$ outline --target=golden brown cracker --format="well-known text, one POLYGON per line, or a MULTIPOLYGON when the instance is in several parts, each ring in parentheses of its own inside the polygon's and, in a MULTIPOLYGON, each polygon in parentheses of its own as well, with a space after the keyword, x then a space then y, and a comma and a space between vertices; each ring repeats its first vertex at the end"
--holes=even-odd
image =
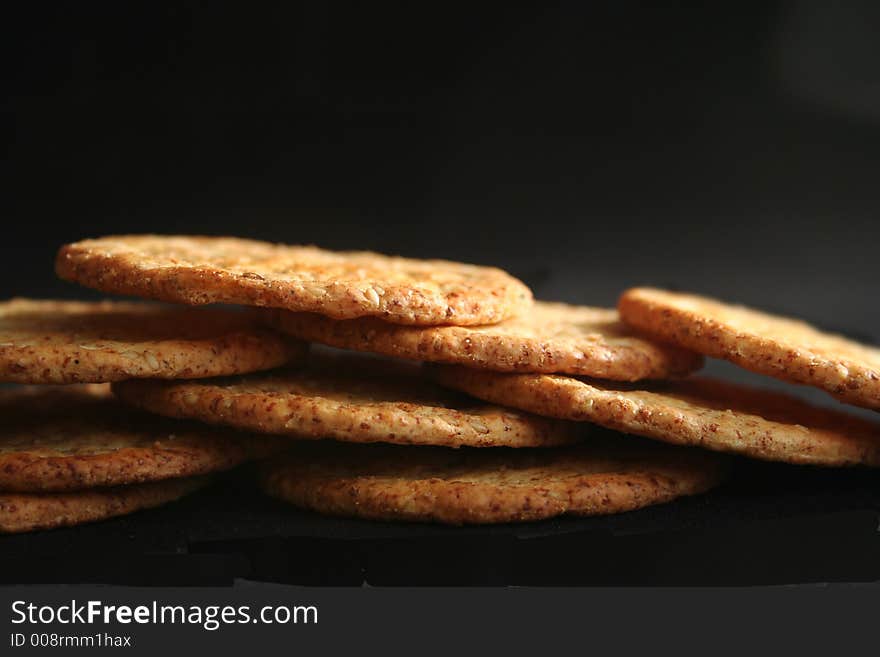
POLYGON ((675 377, 689 373, 702 365, 702 357, 693 352, 641 338, 621 323, 615 310, 542 301, 536 301, 533 307, 519 316, 494 325, 465 327, 454 326, 422 327, 395 325, 371 318, 340 321, 312 313, 269 312, 269 321, 280 330, 298 338, 339 348, 378 353, 399 358, 455 364, 496 371, 563 373, 586 375, 605 379, 629 381, 675 377))
POLYGON ((714 357, 726 359, 746 369, 791 382, 821 388, 846 403, 880 410, 880 349, 861 344, 838 335, 823 332, 804 322, 778 316, 696 295, 671 292, 649 288, 634 288, 623 294, 619 302, 619 310, 624 321, 644 333, 714 357))
POLYGON ((880 424, 835 411, 817 407, 787 395, 704 378, 659 384, 649 389, 634 385, 623 386, 556 375, 495 373, 450 366, 436 366, 431 370, 438 381, 452 388, 464 391, 481 399, 550 417, 595 423, 611 429, 671 443, 735 453, 759 459, 792 463, 829 466, 869 465, 880 466, 880 424))
POLYGON ((14 299, 0 303, 0 381, 37 384, 110 382, 130 378, 197 378, 251 372, 280 366, 303 357, 305 345, 258 326, 252 314, 218 309, 198 309, 120 302, 84 302, 14 299))
POLYGON ((499 269, 437 260, 417 260, 365 252, 332 252, 312 246, 292 246, 234 238, 186 236, 130 235, 86 240, 61 247, 56 260, 56 271, 62 278, 104 291, 189 304, 228 303, 268 307, 323 314, 340 320, 368 316, 396 323, 418 325, 451 324, 465 325, 494 323, 517 314, 531 305, 531 293, 523 283, 499 269))
POLYGON ((385 520, 426 521, 455 524, 516 522, 537 520, 562 515, 599 515, 623 512, 708 490, 722 480, 723 466, 719 459, 709 453, 655 445, 634 445, 634 438, 606 441, 599 440, 572 447, 537 450, 490 449, 486 450, 343 444, 329 441, 298 445, 282 458, 263 467, 260 484, 268 494, 304 508, 330 514, 385 520))
POLYGON ((152 508, 172 502, 206 485, 210 481, 204 477, 191 477, 139 484, 61 493, 0 493, 0 533, 18 533, 83 524, 128 514, 144 509, 152 508))
POLYGON ((158 418, 132 409, 114 399, 107 386, 91 385, 87 386, 31 387, 0 390, 0 491, 37 492, 58 492, 135 483, 204 474, 229 469, 247 460, 277 452, 282 447, 278 440, 245 435, 158 418))
POLYGON ((178 418, 186 418, 258 432, 313 439, 328 438, 353 442, 385 442, 402 444, 533 447, 565 444, 577 440, 577 425, 547 419, 483 403, 448 391, 425 379, 420 368, 414 364, 360 356, 334 356, 312 353, 305 367, 226 379, 184 382, 128 381, 115 384, 114 389, 123 400, 152 412, 178 418))

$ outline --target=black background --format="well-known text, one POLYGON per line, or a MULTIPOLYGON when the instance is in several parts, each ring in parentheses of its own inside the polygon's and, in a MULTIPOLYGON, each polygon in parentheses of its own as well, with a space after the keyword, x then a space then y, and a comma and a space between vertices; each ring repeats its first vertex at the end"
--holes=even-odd
MULTIPOLYGON (((638 283, 696 290, 798 316, 870 341, 880 337, 877 295, 880 177, 880 9, 869 1, 838 6, 816 1, 687 5, 683 3, 517 3, 503 7, 478 3, 279 3, 257 10, 248 3, 69 3, 50 6, 19 2, 3 16, 3 120, 9 136, 3 164, 0 296, 96 296, 53 277, 53 253, 64 242, 111 232, 230 234, 334 248, 359 248, 502 265, 524 279, 540 297, 611 306, 620 290, 638 283)), ((861 519, 846 530, 820 524, 786 537, 784 525, 770 542, 781 564, 795 547, 815 545, 787 575, 754 551, 755 571, 712 570, 714 559, 733 561, 740 547, 770 538, 763 528, 720 535, 687 581, 725 583, 875 579, 876 531, 861 519), (828 548, 827 536, 851 530, 850 539, 831 546, 860 555, 849 560, 828 548)), ((182 528, 203 517, 222 526, 227 501, 214 499, 210 513, 195 503, 95 526, 6 541, 11 581, 29 581, 43 566, 33 558, 109 540, 130 560, 138 532, 147 541, 164 522, 182 528)), ((821 500, 807 473, 806 483, 752 489, 756 518, 774 526, 779 506, 818 513, 864 509, 875 488, 863 477, 842 484, 821 477, 821 500)), ((291 572, 292 559, 273 574, 223 566, 216 580, 243 574, 317 583, 360 583, 369 554, 395 554, 388 543, 329 548, 319 537, 299 563, 328 562, 327 571, 291 572)), ((91 553, 80 571, 59 570, 57 576, 75 580, 99 563, 105 581, 215 581, 198 573, 198 560, 123 563, 91 553)), ((596 541, 583 534, 578 540, 525 549, 522 564, 551 563, 559 573, 526 569, 514 580, 477 565, 457 583, 564 583, 577 554, 553 564, 550 553, 586 549, 596 541)), ((589 569, 567 583, 669 583, 674 576, 648 563, 646 576, 589 569)), ((385 583, 432 582, 462 572, 454 557, 442 570, 429 570, 442 548, 422 554, 427 580, 390 569, 385 583)), ((252 515, 270 533, 285 533, 300 520, 268 505, 252 515)), ((238 545, 256 564, 285 559, 290 543, 238 545)), ((736 502, 720 520, 735 528, 752 507, 736 502)), ((205 554, 227 554, 225 538, 200 536, 205 554)), ((189 549, 176 528, 158 552, 189 549)), ((658 538, 668 556, 681 551, 674 535, 658 538)), ((492 543, 480 543, 488 564, 495 559, 492 543)), ((602 548, 610 559, 622 546, 612 541, 602 548)), ((743 379, 742 372, 712 364, 712 368, 743 379)), ((728 492, 706 503, 724 505, 728 492)))
POLYGON ((623 287, 647 282, 701 291, 807 317, 821 324, 869 335, 878 333, 876 293, 880 158, 880 11, 874 3, 821 3, 785 3, 545 3, 277 3, 257 10, 248 3, 15 3, 4 20, 4 124, 12 130, 5 158, 0 296, 88 294, 53 279, 51 262, 58 244, 105 233, 150 231, 245 235, 272 240, 461 259, 507 266, 543 296, 610 305, 623 287))

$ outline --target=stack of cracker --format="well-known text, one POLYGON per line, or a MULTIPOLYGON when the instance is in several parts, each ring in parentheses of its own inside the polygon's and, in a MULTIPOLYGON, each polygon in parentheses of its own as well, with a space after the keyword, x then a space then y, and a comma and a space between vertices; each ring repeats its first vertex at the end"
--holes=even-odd
MULTIPOLYGON (((179 423, 216 447, 211 458, 178 460, 210 463, 212 467, 133 467, 131 462, 165 462, 164 456, 117 459, 119 468, 103 468, 104 453, 120 454, 136 446, 97 437, 114 434, 85 412, 58 411, 58 422, 77 423, 86 452, 80 460, 67 455, 54 476, 37 467, 24 488, 15 488, 16 476, 0 477, 0 487, 34 499, 59 499, 68 490, 113 491, 137 489, 145 481, 174 481, 264 455, 258 482, 268 494, 318 512, 387 520, 433 521, 457 524, 536 520, 565 514, 592 515, 626 511, 706 491, 721 482, 728 466, 720 451, 773 461, 830 466, 880 463, 880 425, 839 412, 812 407, 791 397, 689 375, 701 367, 704 355, 723 357, 746 367, 792 381, 821 385, 845 401, 880 408, 880 352, 798 323, 693 297, 652 290, 631 290, 623 295, 618 310, 535 301, 526 285, 499 269, 436 260, 422 261, 362 252, 335 252, 231 238, 124 236, 88 240, 62 247, 55 266, 61 277, 102 291, 191 306, 218 303, 252 307, 247 311, 123 305, 130 312, 180 313, 179 319, 162 320, 160 335, 146 332, 146 322, 127 323, 128 337, 89 339, 63 325, 71 311, 50 323, 52 305, 19 323, 19 335, 0 339, 1 371, 6 379, 26 383, 113 382, 114 402, 105 391, 51 391, 51 395, 97 395, 108 410, 93 414, 110 422, 120 417, 132 443, 142 439, 158 452, 165 447, 149 423, 179 423), (224 328, 234 317, 245 337, 232 339, 224 328), (72 488, 45 488, 52 477, 75 482, 72 488), (303 343, 319 344, 305 353, 303 343)), ((52 419, 30 412, 31 427, 1 438, 33 460, 63 457, 41 453, 40 435, 52 419)), ((84 307, 77 320, 100 318, 99 306, 84 307)), ((28 389, 9 395, 50 395, 28 389)), ((15 320, 1 321, 14 334, 15 320)))
POLYGON ((78 524, 120 515, 170 502, 208 484, 212 474, 278 451, 278 441, 169 420, 133 410, 115 399, 108 382, 145 377, 168 379, 229 375, 280 366, 304 354, 303 346, 257 325, 253 318, 241 312, 185 308, 123 302, 73 302, 15 299, 0 303, 0 382, 19 384, 0 391, 0 532, 19 532, 78 524))

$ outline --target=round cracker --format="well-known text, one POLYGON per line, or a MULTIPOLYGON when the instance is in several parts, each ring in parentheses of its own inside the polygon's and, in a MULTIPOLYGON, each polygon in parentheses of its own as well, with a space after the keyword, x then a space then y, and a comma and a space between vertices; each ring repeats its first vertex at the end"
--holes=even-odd
POLYGON ((825 466, 880 465, 880 424, 839 412, 814 406, 791 396, 701 377, 660 384, 650 390, 610 385, 557 375, 502 374, 449 366, 434 366, 434 377, 443 384, 483 399, 551 417, 590 422, 612 429, 675 444, 735 453, 763 460, 825 466))
POLYGON ((485 450, 340 444, 329 441, 297 446, 292 452, 262 469, 261 484, 266 493, 301 507, 330 514, 385 520, 429 521, 453 524, 531 521, 567 514, 584 516, 618 513, 706 491, 722 479, 721 461, 705 452, 647 445, 635 446, 619 440, 601 441, 578 446, 545 450, 485 450))
POLYGON ((56 271, 62 278, 104 291, 190 304, 229 303, 313 312, 339 319, 372 316, 396 323, 419 325, 444 324, 489 324, 516 315, 531 304, 531 291, 521 282, 499 269, 437 260, 416 260, 364 252, 331 252, 312 246, 291 246, 235 238, 141 235, 130 235, 86 240, 61 247, 56 260, 56 271))
POLYGON ((640 338, 618 320, 617 310, 537 301, 532 308, 519 316, 494 325, 471 327, 446 326, 438 327, 418 327, 394 325, 371 318, 340 321, 311 313, 271 312, 270 321, 280 330, 299 338, 340 348, 377 353, 399 358, 464 365, 488 370, 579 374, 614 380, 634 381, 647 378, 660 379, 684 375, 702 366, 702 357, 693 352, 640 338))
POLYGON ((157 482, 62 493, 0 493, 0 533, 17 533, 83 524, 128 514, 144 509, 156 507, 176 500, 206 485, 210 479, 202 477, 191 477, 157 482))
POLYGON ((244 373, 277 367, 301 357, 306 346, 255 325, 253 314, 217 309, 198 309, 120 302, 77 302, 46 300, 14 299, 0 303, 0 381, 37 384, 86 383, 108 382, 132 378, 196 378, 244 373))
POLYGON ((229 469, 247 460, 273 453, 282 446, 279 441, 179 423, 141 413, 115 400, 106 386, 89 385, 58 388, 32 387, 0 390, 0 491, 35 492, 56 492, 143 482, 203 474, 229 469))
POLYGON ((351 442, 385 442, 401 444, 490 447, 496 446, 539 447, 569 443, 577 440, 576 425, 530 415, 480 402, 448 391, 425 379, 421 368, 413 364, 360 356, 335 356, 311 353, 306 366, 296 369, 210 381, 168 382, 151 380, 122 382, 114 385, 115 394, 128 402, 155 413, 180 418, 187 418, 259 432, 311 439, 331 438, 351 442))
POLYGON ((867 346, 840 336, 823 332, 806 323, 698 296, 647 288, 635 288, 624 293, 619 302, 619 310, 624 321, 641 331, 710 356, 728 360, 746 369, 790 382, 818 387, 847 403, 880 410, 880 349, 867 346))

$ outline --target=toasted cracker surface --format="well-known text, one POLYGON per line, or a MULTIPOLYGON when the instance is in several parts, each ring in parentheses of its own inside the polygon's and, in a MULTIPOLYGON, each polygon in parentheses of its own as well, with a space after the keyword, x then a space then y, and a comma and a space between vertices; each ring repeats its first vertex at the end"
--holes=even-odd
POLYGON ((231 468, 246 460, 276 452, 281 446, 278 440, 244 435, 157 418, 132 409, 113 398, 108 386, 88 385, 57 388, 28 387, 0 391, 0 491, 39 492, 56 492, 125 484, 204 474, 231 468))
POLYGON ((623 319, 630 325, 643 332, 713 357, 726 359, 746 369, 795 383, 813 386, 823 389, 846 403, 880 410, 880 349, 864 345, 838 335, 823 332, 804 322, 778 316, 696 295, 677 293, 648 288, 635 288, 624 293, 619 301, 619 310, 623 319))
POLYGON ((107 382, 131 378, 196 378, 250 372, 279 366, 301 357, 306 349, 304 345, 257 326, 253 314, 217 309, 197 309, 119 302, 75 302, 42 300, 14 299, 0 303, 0 381, 23 383, 86 383, 107 382))
POLYGON ((594 515, 618 513, 706 491, 719 482, 724 471, 718 459, 704 452, 649 445, 635 446, 625 439, 544 450, 511 450, 502 448, 486 450, 342 444, 329 441, 297 445, 287 456, 264 467, 260 481, 266 493, 296 505, 329 514, 388 520, 429 521, 453 524, 528 521, 563 515, 594 515))
POLYGON ((186 382, 128 381, 115 384, 114 391, 124 400, 155 413, 180 418, 188 418, 260 432, 316 439, 331 437, 341 441, 458 446, 482 446, 537 447, 570 443, 577 439, 577 425, 547 419, 483 403, 448 391, 425 379, 421 368, 413 364, 360 356, 336 356, 312 353, 305 367, 226 379, 186 382))
POLYGON ((445 324, 465 325, 494 323, 521 312, 531 304, 531 293, 524 284, 499 269, 437 260, 417 260, 365 252, 331 252, 312 246, 291 246, 233 238, 141 235, 130 235, 86 240, 61 247, 56 260, 56 270, 62 278, 104 291, 190 304, 233 303, 318 313, 338 319, 372 316, 396 323, 420 325, 445 324))
POLYGON ((817 407, 787 395, 700 377, 657 385, 648 390, 635 386, 608 385, 595 381, 555 375, 494 373, 449 366, 435 366, 432 370, 434 376, 444 385, 467 392, 479 398, 546 416, 594 423, 616 430, 676 444, 730 452, 765 460, 828 466, 870 465, 880 467, 880 424, 835 411, 817 407))
POLYGON ((203 477, 191 477, 142 484, 60 493, 0 493, 0 533, 17 533, 83 524, 128 514, 144 509, 156 507, 176 500, 206 485, 210 479, 203 477))
POLYGON ((393 357, 464 365, 488 370, 580 374, 606 379, 632 381, 648 378, 659 379, 686 374, 702 366, 702 357, 693 352, 641 338, 620 322, 616 310, 538 301, 520 316, 494 325, 467 327, 450 326, 434 327, 399 326, 371 318, 341 321, 311 313, 269 312, 269 321, 282 331, 299 338, 340 348, 379 353, 393 357))

